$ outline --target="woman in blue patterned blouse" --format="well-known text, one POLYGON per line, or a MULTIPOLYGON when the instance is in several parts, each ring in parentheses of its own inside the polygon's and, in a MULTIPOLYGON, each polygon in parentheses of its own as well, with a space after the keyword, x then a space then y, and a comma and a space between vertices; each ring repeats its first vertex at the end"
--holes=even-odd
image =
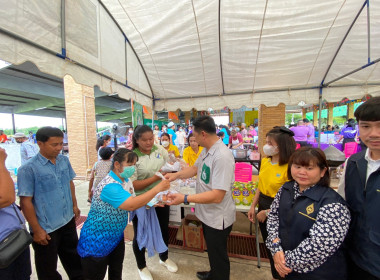
POLYGON ((288 176, 291 181, 284 184, 278 192, 272 204, 267 223, 268 237, 265 243, 273 256, 275 267, 279 274, 286 279, 329 280, 347 280, 345 251, 342 245, 348 231, 350 220, 350 213, 343 198, 336 192, 329 187, 330 183, 328 167, 324 153, 319 149, 308 147, 304 147, 295 151, 289 160, 288 176))
POLYGON ((122 279, 122 271, 125 247, 124 242, 124 230, 128 222, 128 212, 139 208, 145 205, 157 194, 170 188, 169 180, 163 180, 152 189, 139 196, 135 196, 134 189, 130 179, 131 175, 135 172, 135 166, 138 156, 130 150, 121 148, 114 153, 111 170, 108 174, 98 185, 94 187, 93 197, 90 211, 82 229, 77 249, 81 259, 85 279, 92 280, 104 279, 107 269, 109 279, 122 279))

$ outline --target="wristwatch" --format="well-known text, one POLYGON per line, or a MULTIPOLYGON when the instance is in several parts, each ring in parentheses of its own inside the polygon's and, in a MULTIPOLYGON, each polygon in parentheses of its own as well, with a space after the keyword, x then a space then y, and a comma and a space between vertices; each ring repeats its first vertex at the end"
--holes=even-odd
POLYGON ((188 195, 185 195, 184 198, 184 205, 189 205, 189 203, 187 199, 188 195))

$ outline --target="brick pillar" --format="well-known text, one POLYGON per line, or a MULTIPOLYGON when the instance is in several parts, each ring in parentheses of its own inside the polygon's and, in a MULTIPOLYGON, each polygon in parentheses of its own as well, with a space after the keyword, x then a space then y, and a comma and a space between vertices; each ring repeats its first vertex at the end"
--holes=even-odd
POLYGON ((188 125, 190 121, 191 117, 191 112, 190 111, 186 111, 184 112, 185 116, 185 121, 186 125, 188 125))
POLYGON ((327 104, 328 108, 327 123, 327 124, 333 126, 333 111, 334 105, 333 103, 329 103, 327 104))
POLYGON ((281 126, 285 125, 285 104, 282 103, 277 106, 272 107, 268 107, 264 105, 259 105, 259 116, 258 125, 259 129, 258 132, 259 140, 258 142, 261 155, 264 156, 262 148, 265 144, 266 140, 266 134, 275 126, 281 126))
POLYGON ((313 125, 318 127, 318 121, 319 113, 318 108, 317 106, 313 106, 313 125))
POLYGON ((306 112, 307 114, 306 109, 307 108, 302 108, 302 119, 305 119, 306 117, 306 112))
POLYGON ((352 103, 349 103, 347 107, 348 109, 347 115, 347 119, 354 118, 354 107, 355 103, 354 102, 350 102, 352 103))
POLYGON ((66 106, 67 133, 68 137, 69 151, 71 165, 78 176, 86 176, 87 169, 93 165, 97 161, 96 142, 96 130, 95 105, 94 88, 76 83, 70 75, 65 75, 64 79, 65 108, 66 106))

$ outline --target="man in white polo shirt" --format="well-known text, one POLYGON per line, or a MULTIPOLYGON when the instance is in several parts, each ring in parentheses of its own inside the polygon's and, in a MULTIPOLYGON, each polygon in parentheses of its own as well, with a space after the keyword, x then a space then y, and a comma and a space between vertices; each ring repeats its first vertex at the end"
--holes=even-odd
POLYGON ((234 202, 232 198, 232 188, 234 181, 234 173, 235 163, 232 154, 221 140, 217 137, 214 120, 209 116, 201 116, 194 121, 193 126, 193 134, 200 146, 204 148, 194 165, 176 173, 167 174, 165 177, 171 181, 178 179, 183 179, 192 177, 197 175, 196 194, 192 195, 174 194, 168 195, 172 205, 195 203, 196 203, 195 214, 202 221, 204 235, 207 247, 211 271, 197 272, 198 279, 209 279, 228 280, 230 275, 230 264, 227 252, 227 240, 236 217, 236 211, 234 202))

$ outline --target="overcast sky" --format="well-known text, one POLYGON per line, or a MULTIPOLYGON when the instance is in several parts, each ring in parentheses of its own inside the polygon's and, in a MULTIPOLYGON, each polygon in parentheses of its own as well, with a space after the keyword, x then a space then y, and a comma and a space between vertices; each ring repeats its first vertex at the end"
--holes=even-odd
MULTIPOLYGON (((63 123, 65 127, 64 120, 61 118, 44 117, 25 115, 17 115, 16 113, 15 118, 15 123, 16 129, 19 128, 27 128, 37 126, 37 127, 50 126, 57 127, 62 126, 63 123)), ((11 114, 8 114, 0 113, 0 129, 12 129, 12 121, 11 114)), ((111 126, 113 125, 109 123, 99 122, 98 123, 98 127, 111 126)))

